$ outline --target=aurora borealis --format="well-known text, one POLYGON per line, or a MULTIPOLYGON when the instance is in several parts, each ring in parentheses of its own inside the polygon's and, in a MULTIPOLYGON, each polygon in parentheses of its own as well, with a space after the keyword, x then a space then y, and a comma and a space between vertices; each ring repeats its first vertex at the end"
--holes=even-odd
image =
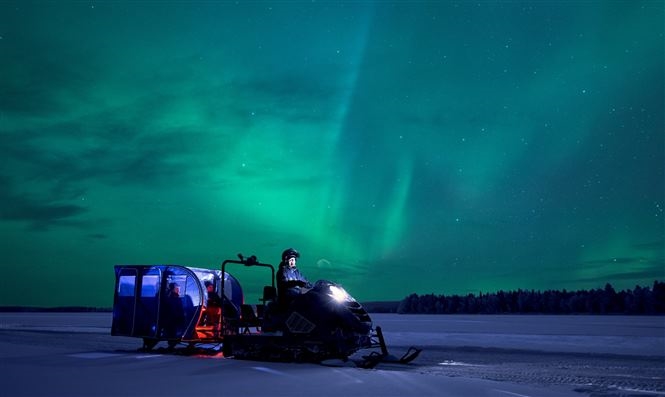
POLYGON ((277 265, 282 249, 293 246, 302 253, 299 267, 310 280, 329 279, 342 283, 358 300, 398 300, 411 293, 461 294, 516 289, 602 288, 608 281, 619 290, 665 279, 664 5, 663 1, 417 2, 203 1, 94 1, 44 2, 0 1, 0 237, 4 273, 0 305, 112 305, 114 264, 172 263, 213 268, 240 252, 277 265))

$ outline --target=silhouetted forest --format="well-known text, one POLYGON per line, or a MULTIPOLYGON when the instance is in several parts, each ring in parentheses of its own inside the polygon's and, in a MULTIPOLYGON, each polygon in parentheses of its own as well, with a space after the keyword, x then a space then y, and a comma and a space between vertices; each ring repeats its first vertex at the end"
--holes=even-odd
MULTIPOLYGON (((616 291, 609 282, 603 289, 568 291, 547 290, 543 291, 528 290, 504 291, 475 295, 436 295, 432 294, 420 295, 413 293, 400 301, 362 302, 366 310, 373 313, 430 314, 521 314, 525 313, 540 314, 612 314, 635 315, 665 315, 665 282, 654 281, 652 288, 637 286, 631 290, 616 291)), ((0 312, 110 312, 111 308, 75 307, 57 307, 53 308, 10 306, 0 306, 0 312)))
POLYGON ((110 308, 93 307, 79 306, 48 307, 21 306, 0 306, 0 312, 110 312, 113 310, 110 308))
POLYGON ((536 291, 532 290, 502 291, 477 295, 469 294, 464 296, 456 295, 449 296, 429 294, 425 295, 411 294, 398 303, 397 313, 408 314, 515 314, 529 313, 550 314, 619 314, 642 315, 665 314, 665 282, 655 281, 651 288, 637 286, 632 290, 616 291, 609 283, 602 289, 580 290, 574 291, 558 290, 536 291))

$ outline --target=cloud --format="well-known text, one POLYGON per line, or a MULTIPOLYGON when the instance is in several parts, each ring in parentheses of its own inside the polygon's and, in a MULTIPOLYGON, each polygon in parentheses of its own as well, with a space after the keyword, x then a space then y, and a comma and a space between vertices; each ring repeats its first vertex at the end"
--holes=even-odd
POLYGON ((595 260, 590 260, 582 262, 581 261, 581 265, 586 267, 591 266, 596 266, 600 267, 608 265, 615 265, 615 264, 619 265, 643 263, 646 259, 642 257, 613 257, 611 258, 607 258, 595 260))
POLYGON ((665 249, 665 240, 658 240, 656 241, 638 244, 635 244, 634 247, 639 250, 651 251, 660 252, 662 256, 665 249))
POLYGON ((665 265, 665 261, 655 261, 655 263, 647 269, 639 270, 633 270, 619 271, 611 273, 607 273, 601 276, 588 277, 584 278, 580 278, 576 281, 583 282, 590 282, 597 285, 603 284, 612 281, 650 280, 663 280, 664 274, 662 269, 665 265))
POLYGON ((25 194, 21 194, 14 190, 16 186, 12 183, 10 178, 0 175, 0 186, 4 186, 0 189, 0 202, 4 203, 0 209, 0 219, 7 221, 12 221, 27 222, 34 230, 45 230, 54 225, 71 225, 74 223, 71 219, 87 212, 86 208, 80 205, 53 200, 53 201, 38 199, 33 196, 25 194))
POLYGON ((117 120, 101 118, 97 123, 56 123, 33 129, 28 127, 0 134, 0 155, 3 159, 0 194, 3 205, 0 211, 0 220, 24 222, 37 230, 45 230, 57 225, 84 226, 78 219, 90 210, 81 201, 93 184, 120 187, 159 188, 165 186, 181 186, 185 188, 204 178, 204 170, 214 159, 199 155, 210 151, 204 146, 210 142, 195 132, 176 130, 159 132, 140 130, 117 120), (106 136, 115 133, 118 143, 106 136), (103 133, 94 134, 98 127, 103 133), (87 127, 89 132, 80 132, 87 127))
POLYGON ((636 280, 662 280, 665 276, 665 259, 661 256, 656 258, 632 257, 608 258, 581 262, 577 267, 592 268, 596 268, 595 274, 591 276, 577 278, 579 282, 605 283, 611 280, 625 281, 636 280))

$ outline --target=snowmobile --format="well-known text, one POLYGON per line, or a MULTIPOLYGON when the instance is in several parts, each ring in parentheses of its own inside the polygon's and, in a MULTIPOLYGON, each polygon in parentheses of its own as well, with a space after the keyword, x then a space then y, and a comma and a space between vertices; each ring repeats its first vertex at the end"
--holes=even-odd
POLYGON ((370 368, 381 362, 409 363, 417 357, 421 350, 412 346, 400 359, 389 353, 380 327, 374 327, 369 314, 341 285, 325 280, 320 280, 286 303, 278 297, 275 285, 275 268, 270 264, 260 263, 255 256, 245 257, 239 253, 238 259, 227 259, 222 263, 221 271, 173 265, 155 265, 151 266, 121 265, 115 266, 116 280, 113 312, 112 335, 139 337, 143 339, 143 350, 151 351, 160 341, 166 341, 170 350, 183 342, 189 349, 221 345, 224 357, 269 361, 323 362, 333 360, 350 361, 359 367, 370 368), (242 288, 238 280, 225 270, 231 264, 271 270, 270 282, 265 284, 259 305, 245 304, 242 288), (368 354, 350 360, 351 356, 358 352, 378 348, 368 354))

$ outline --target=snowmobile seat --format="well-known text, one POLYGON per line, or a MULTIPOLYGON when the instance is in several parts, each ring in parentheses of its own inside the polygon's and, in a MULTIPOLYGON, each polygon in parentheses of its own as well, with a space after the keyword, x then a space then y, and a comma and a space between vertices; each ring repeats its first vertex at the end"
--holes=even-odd
POLYGON ((242 329, 242 334, 250 334, 250 327, 256 327, 256 331, 259 332, 261 323, 255 312, 253 307, 248 304, 241 304, 241 318, 240 325, 242 329))
POLYGON ((263 291, 263 295, 262 299, 260 299, 264 304, 268 304, 268 303, 276 300, 277 296, 277 292, 275 287, 273 286, 264 286, 263 291))
POLYGON ((275 312, 277 309, 277 292, 274 286, 269 285, 263 287, 263 297, 259 300, 264 304, 260 305, 257 305, 257 316, 262 323, 267 312, 275 312))

